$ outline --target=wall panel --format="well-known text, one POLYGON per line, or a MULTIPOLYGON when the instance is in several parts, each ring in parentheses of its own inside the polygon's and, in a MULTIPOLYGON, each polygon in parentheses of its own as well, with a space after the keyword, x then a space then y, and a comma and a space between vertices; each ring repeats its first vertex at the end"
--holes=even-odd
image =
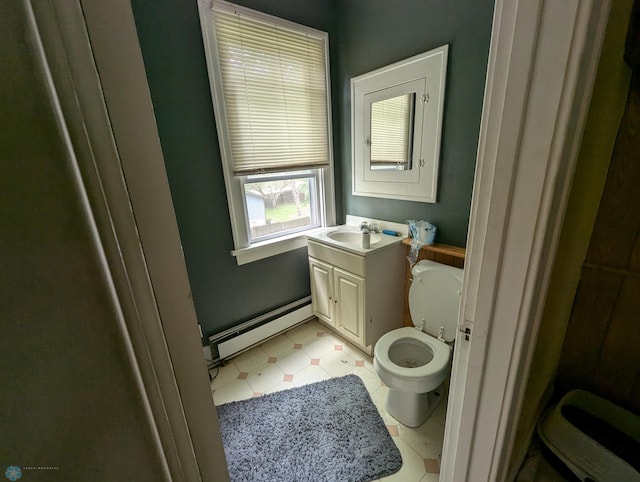
POLYGON ((627 101, 618 132, 602 196, 569 323, 559 366, 557 383, 562 392, 572 388, 584 388, 640 413, 640 203, 638 197, 640 182, 640 71, 640 34, 640 4, 636 2, 627 44, 626 58, 630 63, 633 70, 627 101))

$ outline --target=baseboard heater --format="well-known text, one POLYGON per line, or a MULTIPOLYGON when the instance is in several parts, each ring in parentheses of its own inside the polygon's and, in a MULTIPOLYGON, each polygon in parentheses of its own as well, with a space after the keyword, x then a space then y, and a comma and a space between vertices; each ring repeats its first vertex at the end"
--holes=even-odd
POLYGON ((301 299, 249 320, 235 327, 209 337, 209 341, 214 359, 223 360, 239 353, 313 317, 311 306, 311 296, 301 299))

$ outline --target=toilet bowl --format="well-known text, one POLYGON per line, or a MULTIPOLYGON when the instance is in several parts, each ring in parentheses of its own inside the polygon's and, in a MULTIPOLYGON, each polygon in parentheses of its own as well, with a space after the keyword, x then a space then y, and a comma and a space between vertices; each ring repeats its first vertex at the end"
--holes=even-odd
POLYGON ((386 405, 387 412, 405 426, 414 427, 421 425, 429 416, 442 398, 443 392, 441 387, 449 372, 453 341, 457 330, 457 320, 462 282, 462 270, 426 260, 416 264, 412 270, 413 280, 409 294, 409 306, 414 327, 404 327, 390 331, 380 338, 374 347, 374 367, 380 378, 389 389, 386 405))

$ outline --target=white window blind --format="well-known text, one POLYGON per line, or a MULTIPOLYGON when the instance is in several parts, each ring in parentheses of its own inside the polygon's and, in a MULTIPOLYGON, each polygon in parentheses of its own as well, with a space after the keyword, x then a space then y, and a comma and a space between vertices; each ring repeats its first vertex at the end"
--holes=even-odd
POLYGON ((304 169, 329 166, 329 150, 325 38, 306 31, 298 31, 257 18, 250 17, 227 6, 214 3, 215 26, 227 121, 231 145, 233 173, 239 175, 304 169))
POLYGON ((412 119, 413 94, 407 94, 371 103, 371 134, 370 141, 372 165, 399 165, 408 163, 410 157, 411 133, 413 128, 412 119))

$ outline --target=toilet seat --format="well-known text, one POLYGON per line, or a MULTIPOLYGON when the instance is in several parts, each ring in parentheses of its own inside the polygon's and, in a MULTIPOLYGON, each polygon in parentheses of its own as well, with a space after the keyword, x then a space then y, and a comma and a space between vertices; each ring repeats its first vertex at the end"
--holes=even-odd
POLYGON ((412 270, 413 281, 409 290, 408 298, 410 313, 414 326, 434 337, 442 338, 447 342, 454 342, 457 331, 458 311, 460 303, 462 280, 462 269, 444 266, 430 260, 423 260, 416 264, 412 270))
POLYGON ((374 358, 378 360, 378 365, 392 376, 407 380, 412 380, 431 377, 447 369, 450 358, 451 350, 450 346, 423 332, 411 327, 403 327, 387 333, 380 338, 376 344, 374 350, 374 358), (389 358, 389 350, 392 345, 399 340, 407 338, 417 340, 430 348, 433 354, 433 359, 423 366, 412 368, 403 367, 398 365, 389 358))

